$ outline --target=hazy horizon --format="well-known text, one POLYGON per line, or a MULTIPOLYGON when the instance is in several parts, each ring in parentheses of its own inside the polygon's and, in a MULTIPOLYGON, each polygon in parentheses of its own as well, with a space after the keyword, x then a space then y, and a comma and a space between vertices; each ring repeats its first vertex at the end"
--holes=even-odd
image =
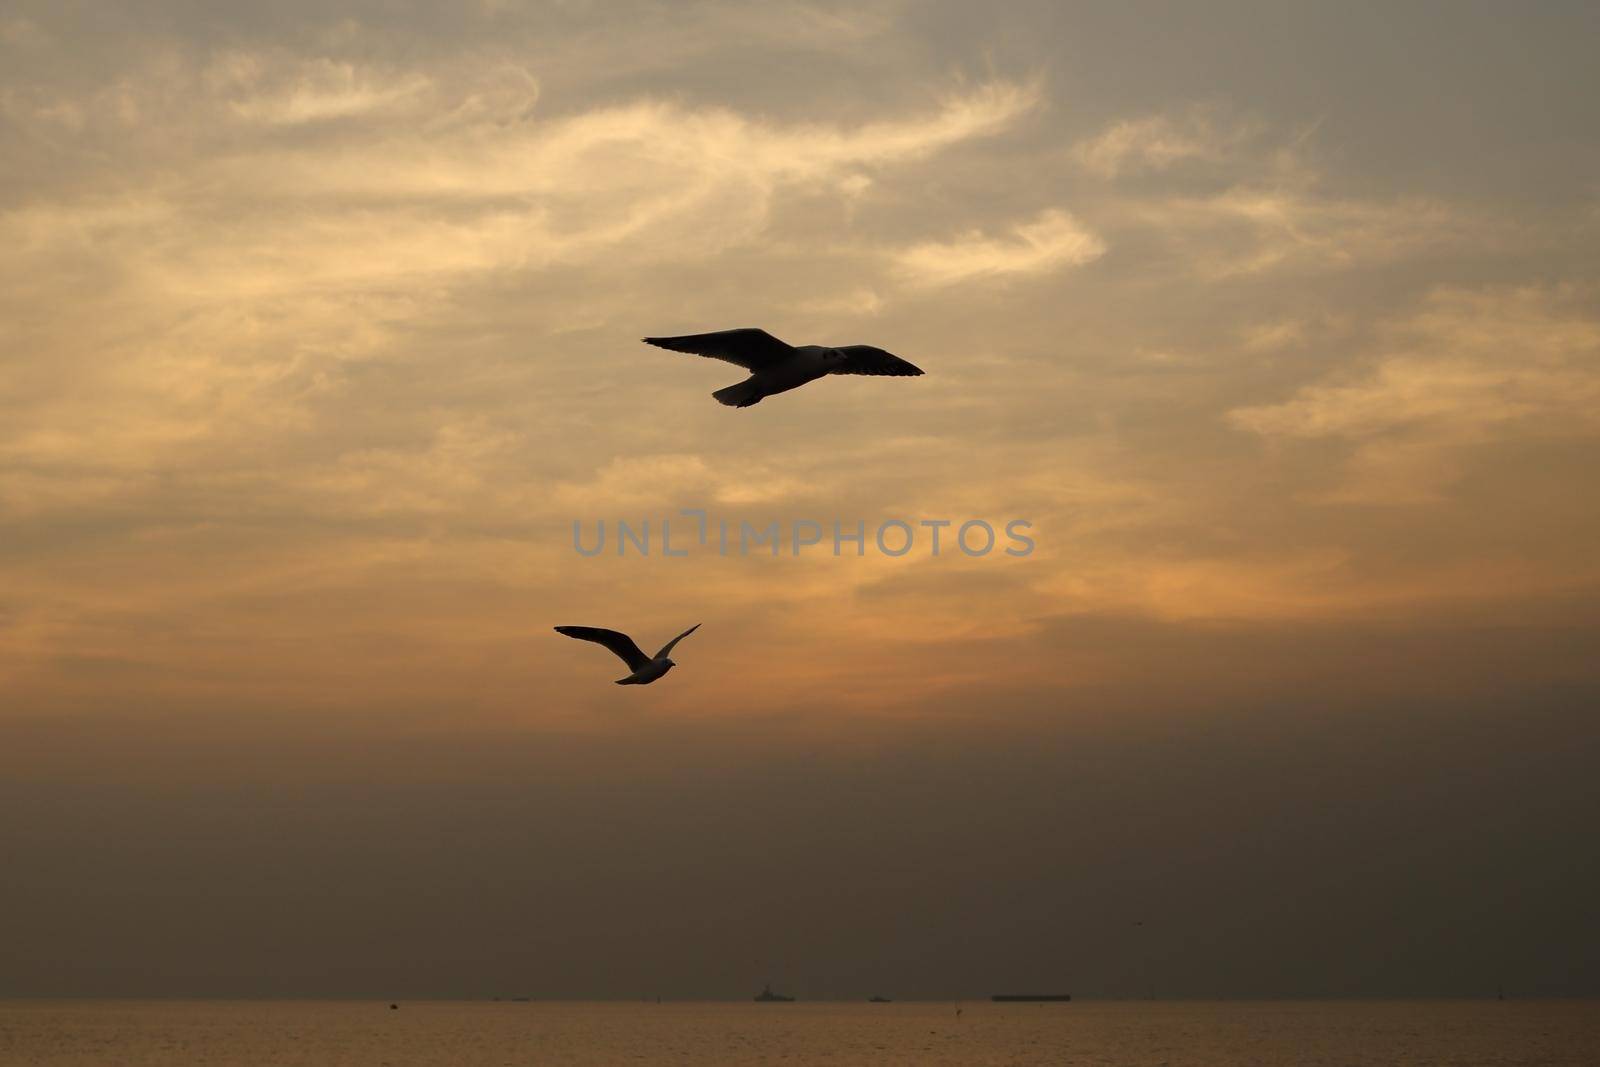
POLYGON ((144 4, 0 2, 0 869, 0 995, 746 997, 759 990, 935 1000, 1030 988, 1091 997, 1600 995, 1600 811, 1593 784, 1600 734, 1600 85, 1595 4, 1184 4, 738 3, 144 4), (572 523, 674 517, 684 507, 749 522, 1030 521, 1031 555, 582 557, 572 523), (737 411, 710 399, 740 371, 638 340, 747 325, 797 343, 874 344, 924 368, 924 378, 829 378, 737 411), (652 649, 697 622, 664 680, 625 688, 610 654, 551 633, 557 624, 616 627, 652 649))

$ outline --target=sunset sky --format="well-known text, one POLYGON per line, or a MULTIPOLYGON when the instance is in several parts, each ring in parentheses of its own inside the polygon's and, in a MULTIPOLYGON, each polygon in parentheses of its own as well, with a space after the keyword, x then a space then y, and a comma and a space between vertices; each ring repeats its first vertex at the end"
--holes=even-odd
POLYGON ((0 939, 0 994, 748 996, 766 980, 804 996, 971 996, 1031 984, 1106 996, 1600 992, 1600 793, 1600 136, 1594 4, 524 3, 0 3, 0 939), (674 517, 683 507, 749 523, 1029 520, 1031 556, 906 553, 584 558, 572 526, 674 517), (876 344, 923 367, 925 378, 834 377, 738 411, 710 399, 740 369, 639 344, 639 337, 758 325, 793 343, 876 344), (696 621, 667 679, 617 688, 618 661, 551 633, 557 623, 618 627, 651 650, 696 621))

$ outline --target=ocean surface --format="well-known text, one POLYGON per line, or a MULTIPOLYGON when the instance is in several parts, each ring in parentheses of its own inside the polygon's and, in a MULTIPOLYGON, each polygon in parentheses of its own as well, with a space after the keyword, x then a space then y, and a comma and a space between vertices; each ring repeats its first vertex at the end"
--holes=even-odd
POLYGON ((1070 1004, 910 1003, 739 1003, 423 1002, 311 1001, 0 1001, 0 1064, 103 1067, 395 1065, 674 1064, 983 1065, 1142 1065, 1240 1067, 1247 1065, 1479 1065, 1499 1067, 1593 1067, 1600 1062, 1600 1001, 1076 1002, 1070 1004))

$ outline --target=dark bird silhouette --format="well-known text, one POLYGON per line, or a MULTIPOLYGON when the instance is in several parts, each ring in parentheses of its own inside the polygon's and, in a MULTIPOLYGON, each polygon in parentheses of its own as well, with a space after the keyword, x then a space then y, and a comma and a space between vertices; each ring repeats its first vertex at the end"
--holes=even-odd
POLYGON ((744 408, 760 402, 763 398, 793 389, 830 374, 893 376, 921 376, 922 369, 882 349, 864 345, 833 347, 811 345, 791 346, 756 327, 691 335, 643 338, 644 342, 664 349, 718 359, 748 369, 752 375, 743 381, 711 393, 721 404, 744 408))
POLYGON ((649 684, 663 676, 677 664, 668 656, 676 644, 697 629, 700 624, 696 624, 667 643, 654 657, 646 656, 629 636, 613 630, 582 626, 555 626, 555 631, 566 636, 603 645, 625 662, 630 670, 630 676, 617 680, 615 684, 649 684))

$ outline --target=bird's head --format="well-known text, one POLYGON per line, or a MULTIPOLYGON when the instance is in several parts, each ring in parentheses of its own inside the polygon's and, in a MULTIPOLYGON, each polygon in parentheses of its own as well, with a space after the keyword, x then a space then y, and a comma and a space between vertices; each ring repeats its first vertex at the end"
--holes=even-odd
POLYGON ((663 660, 663 665, 665 669, 669 670, 677 665, 670 657, 663 660))

